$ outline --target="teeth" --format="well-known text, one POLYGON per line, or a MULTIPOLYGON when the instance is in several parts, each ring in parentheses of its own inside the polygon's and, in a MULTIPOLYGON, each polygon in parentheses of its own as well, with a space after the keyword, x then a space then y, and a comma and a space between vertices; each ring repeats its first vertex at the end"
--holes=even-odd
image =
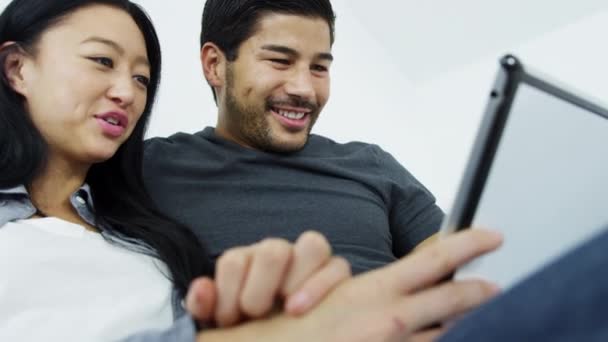
POLYGON ((113 125, 118 125, 119 123, 119 121, 117 119, 113 118, 105 118, 107 119, 103 119, 107 122, 113 125))
POLYGON ((291 112, 282 110, 277 111, 280 115, 290 119, 297 120, 299 120, 303 118, 306 114, 304 113, 291 112))

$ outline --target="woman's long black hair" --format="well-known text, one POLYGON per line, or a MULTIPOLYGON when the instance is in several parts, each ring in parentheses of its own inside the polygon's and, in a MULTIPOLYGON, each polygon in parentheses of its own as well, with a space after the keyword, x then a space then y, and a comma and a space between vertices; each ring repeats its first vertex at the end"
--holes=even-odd
MULTIPOLYGON (((145 109, 132 134, 109 160, 93 165, 88 172, 86 182, 90 186, 96 220, 113 242, 126 246, 143 247, 166 264, 172 281, 180 296, 184 297, 190 283, 196 276, 212 274, 212 264, 202 244, 188 228, 169 219, 159 212, 145 189, 142 176, 143 160, 143 139, 160 80, 161 61, 160 46, 156 32, 148 16, 139 6, 127 0, 13 0, 0 15, 0 44, 7 42, 17 42, 20 48, 35 54, 36 46, 41 34, 75 10, 93 4, 103 4, 117 7, 129 13, 143 34, 151 67, 151 76, 145 109)), ((2 78, 0 86, 0 188, 9 188, 21 185, 29 185, 45 166, 47 146, 42 136, 33 124, 24 107, 24 98, 13 90, 6 78, 4 68, 7 51, 1 51, 0 64, 2 68, 2 78)))

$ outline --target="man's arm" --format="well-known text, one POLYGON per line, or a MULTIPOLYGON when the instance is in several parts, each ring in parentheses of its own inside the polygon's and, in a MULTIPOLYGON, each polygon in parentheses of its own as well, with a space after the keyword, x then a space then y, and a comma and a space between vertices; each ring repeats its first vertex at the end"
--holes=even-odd
MULTIPOLYGON (((308 341, 312 338, 317 341, 339 342, 378 341, 411 341, 430 340, 436 338, 444 333, 441 323, 447 322, 475 308, 495 295, 498 291, 495 286, 481 280, 459 280, 436 284, 448 274, 469 261, 498 247, 502 241, 500 235, 487 231, 472 229, 446 237, 394 263, 343 282, 324 299, 322 303, 303 316, 297 317, 280 314, 267 319, 256 320, 234 327, 206 330, 196 335, 196 341, 204 342, 225 341, 235 342, 256 340, 268 342, 277 341, 308 341)), ((190 342, 195 340, 193 323, 189 317, 184 317, 166 332, 151 332, 132 337, 123 342, 158 342, 163 341, 190 342)))
POLYGON ((391 186, 389 201, 388 216, 393 245, 393 252, 396 257, 401 257, 409 253, 422 243, 434 241, 432 236, 438 232, 444 217, 442 210, 437 206, 435 196, 390 154, 378 147, 375 150, 380 170, 391 186))
POLYGON ((460 266, 481 255, 497 248, 502 241, 499 234, 481 230, 469 230, 453 235, 425 247, 393 264, 343 282, 317 307, 302 317, 290 317, 282 314, 269 319, 253 321, 233 328, 203 331, 198 337, 199 342, 229 341, 233 342, 259 340, 264 341, 307 341, 311 340, 336 342, 379 341, 428 341, 442 335, 444 328, 427 328, 439 326, 473 309, 495 295, 498 291, 495 286, 480 280, 459 280, 435 284, 460 266))
POLYGON ((419 250, 420 248, 436 242, 437 240, 438 242, 439 234, 440 233, 436 233, 424 240, 415 247, 414 250, 419 250))

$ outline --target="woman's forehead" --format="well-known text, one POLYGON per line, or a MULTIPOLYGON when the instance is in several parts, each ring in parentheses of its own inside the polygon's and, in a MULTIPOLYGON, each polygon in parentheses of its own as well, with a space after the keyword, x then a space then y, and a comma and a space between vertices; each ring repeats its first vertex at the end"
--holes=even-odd
POLYGON ((126 54, 146 57, 146 48, 144 36, 139 28, 129 13, 119 8, 107 5, 96 4, 80 8, 70 13, 58 23, 50 27, 41 37, 41 42, 47 41, 53 44, 79 45, 88 43, 105 41, 115 43, 126 54))

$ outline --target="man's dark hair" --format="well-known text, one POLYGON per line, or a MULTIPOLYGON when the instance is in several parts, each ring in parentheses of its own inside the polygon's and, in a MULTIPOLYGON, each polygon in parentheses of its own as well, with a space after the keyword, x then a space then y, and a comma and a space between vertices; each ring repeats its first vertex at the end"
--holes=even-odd
POLYGON ((330 41, 333 46, 335 35, 335 14, 329 0, 207 0, 203 12, 200 42, 201 47, 208 42, 216 44, 223 52, 229 61, 234 61, 238 56, 238 49, 243 42, 255 34, 256 26, 263 15, 273 13, 294 15, 325 19, 330 28, 330 41))

